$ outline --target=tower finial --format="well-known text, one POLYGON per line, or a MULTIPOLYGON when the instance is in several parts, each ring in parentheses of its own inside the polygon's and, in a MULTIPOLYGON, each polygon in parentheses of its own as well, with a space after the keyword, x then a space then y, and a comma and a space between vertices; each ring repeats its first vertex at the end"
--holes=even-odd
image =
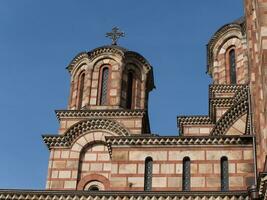
POLYGON ((125 33, 118 30, 120 29, 117 27, 113 27, 111 32, 106 33, 106 37, 109 37, 112 41, 112 45, 117 45, 117 42, 120 37, 124 37, 125 35, 125 33))

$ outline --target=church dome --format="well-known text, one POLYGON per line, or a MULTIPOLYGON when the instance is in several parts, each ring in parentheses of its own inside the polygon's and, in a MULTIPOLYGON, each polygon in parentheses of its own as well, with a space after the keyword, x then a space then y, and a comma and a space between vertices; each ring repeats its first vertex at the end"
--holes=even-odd
POLYGON ((136 109, 147 109, 148 92, 155 88, 153 74, 153 69, 149 62, 140 54, 117 45, 107 45, 98 47, 87 52, 82 52, 76 55, 67 68, 71 75, 72 86, 69 107, 71 109, 79 109, 83 108, 96 109, 115 109, 119 108, 136 109), (107 97, 103 98, 102 99, 103 95, 107 97))

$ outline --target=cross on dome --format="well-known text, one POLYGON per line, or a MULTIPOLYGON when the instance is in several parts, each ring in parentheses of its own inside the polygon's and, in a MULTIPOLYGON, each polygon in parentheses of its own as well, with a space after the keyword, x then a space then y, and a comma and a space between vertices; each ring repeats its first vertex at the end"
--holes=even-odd
POLYGON ((112 41, 112 45, 117 45, 117 42, 120 37, 124 37, 125 35, 125 33, 120 31, 118 27, 113 27, 111 32, 106 33, 106 37, 109 37, 112 41))

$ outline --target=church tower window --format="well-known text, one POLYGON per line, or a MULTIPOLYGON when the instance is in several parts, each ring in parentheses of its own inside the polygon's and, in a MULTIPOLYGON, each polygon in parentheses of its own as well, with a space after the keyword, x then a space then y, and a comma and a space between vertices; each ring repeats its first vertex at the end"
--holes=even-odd
POLYGON ((232 84, 236 84, 236 60, 235 49, 231 49, 229 52, 229 62, 230 78, 230 83, 232 84))
POLYGON ((151 157, 147 157, 145 160, 145 168, 144 183, 144 190, 147 191, 151 191, 152 187, 152 180, 153 164, 153 159, 151 157))
POLYGON ((109 73, 109 67, 107 66, 103 66, 102 71, 101 83, 100 94, 100 105, 107 105, 108 101, 108 92, 109 75, 110 71, 109 73))
POLYGON ((191 162, 189 157, 185 157, 183 160, 183 183, 182 188, 183 186, 183 191, 190 191, 190 177, 191 179, 190 170, 190 166, 191 162))
POLYGON ((221 190, 223 191, 227 191, 229 188, 229 181, 228 166, 228 158, 224 156, 224 157, 221 158, 221 190))
POLYGON ((84 89, 84 84, 85 74, 86 73, 82 72, 79 78, 78 94, 78 103, 77 108, 80 109, 81 109, 82 105, 84 89))
POLYGON ((133 72, 130 71, 128 74, 128 77, 127 82, 128 80, 127 87, 127 95, 126 99, 127 97, 126 101, 127 103, 126 102, 126 107, 127 109, 131 109, 132 107, 133 102, 133 98, 134 88, 133 89, 134 83, 134 77, 133 72))

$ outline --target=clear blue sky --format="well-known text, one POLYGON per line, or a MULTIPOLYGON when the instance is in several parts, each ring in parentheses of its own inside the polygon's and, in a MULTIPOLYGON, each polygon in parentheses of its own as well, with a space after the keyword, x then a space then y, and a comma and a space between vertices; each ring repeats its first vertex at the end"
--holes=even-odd
POLYGON ((221 26, 238 18, 243 15, 243 9, 242 0, 146 0, 127 0, 82 0, 76 1, 72 0, 16 0, 0 0, 0 67, 1 71, 0 86, 1 95, 0 102, 1 112, 0 116, 1 136, 0 155, 1 159, 0 172, 0 188, 21 188, 44 189, 47 172, 48 160, 48 150, 42 141, 41 135, 46 133, 53 134, 57 133, 58 123, 54 113, 54 109, 66 109, 69 92, 69 75, 65 68, 77 53, 111 43, 104 36, 114 25, 118 26, 128 35, 118 42, 121 46, 140 53, 149 60, 154 69, 154 73, 156 88, 150 95, 149 109, 152 132, 162 135, 177 135, 176 120, 177 115, 208 114, 208 85, 211 81, 206 73, 206 44, 213 33, 221 26))

